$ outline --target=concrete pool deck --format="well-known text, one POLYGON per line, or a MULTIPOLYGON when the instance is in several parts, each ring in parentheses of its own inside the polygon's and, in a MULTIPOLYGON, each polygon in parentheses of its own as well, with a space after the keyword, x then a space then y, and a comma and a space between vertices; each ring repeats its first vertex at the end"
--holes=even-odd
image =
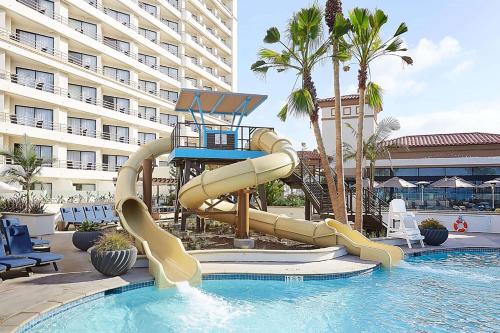
MULTIPOLYGON (((14 332, 20 326, 43 313, 79 298, 132 283, 147 281, 153 279, 146 268, 135 268, 122 277, 106 277, 95 271, 90 262, 87 254, 74 248, 71 242, 72 232, 60 232, 46 238, 51 241, 52 251, 64 254, 65 258, 59 265, 60 270, 56 273, 51 266, 35 268, 33 276, 18 275, 17 277, 3 281, 0 286, 0 332, 14 332)), ((364 261, 352 256, 345 256, 324 261, 308 263, 236 263, 232 262, 218 263, 202 263, 202 271, 207 274, 224 273, 254 273, 295 275, 344 273, 372 268, 377 265, 372 262, 364 261)), ((482 247, 500 247, 500 234, 458 234, 452 233, 444 246, 436 247, 427 246, 423 249, 415 245, 412 250, 402 246, 406 253, 439 248, 482 247)))

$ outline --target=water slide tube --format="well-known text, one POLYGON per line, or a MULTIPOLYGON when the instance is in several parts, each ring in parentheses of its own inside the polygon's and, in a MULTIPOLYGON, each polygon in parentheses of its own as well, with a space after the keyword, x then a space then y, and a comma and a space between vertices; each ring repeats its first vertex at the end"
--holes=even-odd
MULTIPOLYGON (((123 227, 133 235, 146 254, 150 262, 149 266, 159 288, 168 287, 180 281, 189 281, 192 285, 201 281, 201 272, 199 263, 185 251, 180 240, 157 226, 148 212, 146 206, 135 194, 135 184, 144 159, 151 158, 169 152, 171 148, 170 137, 147 143, 133 154, 120 170, 116 190, 116 207, 123 227)), ((274 131, 267 129, 259 129, 252 136, 251 144, 252 150, 264 150, 268 155, 235 163, 205 172, 186 183, 179 191, 179 200, 182 206, 196 211, 199 216, 206 217, 205 211, 220 195, 255 186, 280 178, 284 178, 290 175, 298 164, 298 157, 288 140, 278 137, 274 131)), ((373 242, 348 226, 337 221, 329 219, 316 223, 252 209, 249 214, 250 218, 250 228, 259 232, 323 247, 337 245, 344 245, 349 253, 364 259, 380 262, 387 267, 392 267, 405 256, 399 247, 373 242)), ((210 208, 211 212, 210 218, 227 223, 235 224, 237 217, 233 214, 224 214, 224 212, 236 210, 236 205, 225 200, 210 208), (219 210, 221 214, 213 214, 219 210)))

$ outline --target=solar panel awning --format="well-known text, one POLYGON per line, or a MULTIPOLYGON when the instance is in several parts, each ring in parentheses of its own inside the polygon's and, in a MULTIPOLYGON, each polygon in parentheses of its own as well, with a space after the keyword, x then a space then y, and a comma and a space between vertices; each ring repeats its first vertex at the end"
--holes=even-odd
POLYGON ((242 93, 189 89, 181 89, 176 106, 175 110, 182 112, 199 112, 207 114, 227 114, 235 116, 247 116, 259 106, 263 102, 267 99, 267 95, 262 95, 242 93))

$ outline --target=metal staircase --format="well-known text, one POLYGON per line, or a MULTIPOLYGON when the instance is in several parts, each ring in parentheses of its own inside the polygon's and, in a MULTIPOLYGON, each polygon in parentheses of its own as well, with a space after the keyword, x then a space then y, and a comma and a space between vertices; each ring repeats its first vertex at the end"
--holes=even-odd
MULTIPOLYGON (((282 180, 292 188, 301 188, 314 209, 314 211, 322 217, 334 217, 332 206, 324 176, 322 171, 314 173, 308 165, 302 159, 292 175, 282 180)), ((379 232, 386 226, 381 215, 388 210, 389 204, 376 196, 373 192, 368 189, 363 189, 363 222, 365 230, 379 232)), ((355 210, 355 190, 346 185, 346 203, 348 216, 349 220, 354 220, 355 210)))

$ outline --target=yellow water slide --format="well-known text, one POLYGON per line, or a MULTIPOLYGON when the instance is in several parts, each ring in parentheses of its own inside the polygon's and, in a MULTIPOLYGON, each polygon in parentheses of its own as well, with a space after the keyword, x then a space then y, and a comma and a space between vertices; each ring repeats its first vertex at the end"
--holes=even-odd
MULTIPOLYGON (((166 287, 180 281, 199 282, 201 278, 200 264, 185 251, 179 239, 156 226, 142 201, 135 194, 135 185, 143 160, 169 152, 171 148, 170 138, 165 138, 147 144, 134 153, 120 171, 117 183, 116 207, 123 226, 137 239, 150 261, 150 271, 154 275, 159 287, 166 287)), ((211 207, 212 201, 221 195, 256 186, 280 178, 284 178, 290 175, 298 164, 298 157, 288 140, 278 137, 274 131, 266 129, 259 129, 252 136, 251 146, 253 150, 263 150, 269 154, 262 157, 246 160, 205 172, 189 181, 179 190, 179 201, 184 208, 195 210, 199 216, 205 216, 208 208, 211 212, 210 218, 227 223, 236 223, 236 216, 225 212, 236 210, 236 205, 225 200, 211 207)), ((329 219, 322 222, 314 223, 308 221, 251 209, 250 214, 250 228, 259 232, 324 247, 336 245, 344 245, 349 253, 364 259, 380 262, 387 267, 393 266, 403 258, 403 252, 400 248, 370 241, 360 233, 337 221, 329 219)))

